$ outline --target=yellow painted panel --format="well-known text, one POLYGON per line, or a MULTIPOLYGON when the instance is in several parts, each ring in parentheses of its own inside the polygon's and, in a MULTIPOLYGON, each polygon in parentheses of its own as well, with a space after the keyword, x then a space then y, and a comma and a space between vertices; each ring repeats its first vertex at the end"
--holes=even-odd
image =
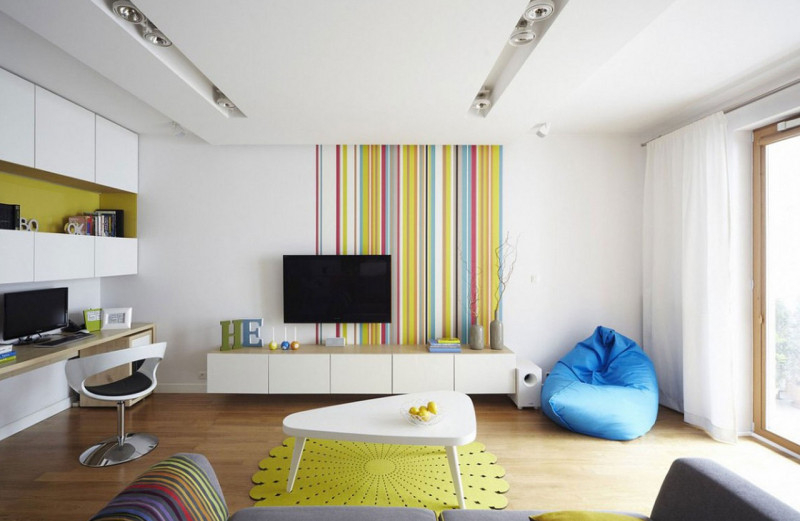
POLYGON ((8 204, 20 204, 20 216, 27 219, 36 219, 39 224, 39 231, 46 232, 63 232, 63 228, 66 217, 96 210, 99 203, 99 194, 92 192, 64 186, 38 180, 0 172, 0 202, 8 204))
POLYGON ((101 193, 91 190, 61 185, 42 180, 0 171, 0 203, 11 204, 19 204, 21 217, 28 219, 36 219, 39 224, 39 231, 54 233, 62 232, 66 217, 93 212, 99 208, 110 209, 121 209, 125 211, 125 237, 136 237, 137 206, 137 195, 130 193, 101 193))
POLYGON ((132 193, 102 193, 100 196, 100 202, 98 208, 107 209, 118 209, 124 211, 124 237, 133 238, 137 237, 137 195, 132 193))

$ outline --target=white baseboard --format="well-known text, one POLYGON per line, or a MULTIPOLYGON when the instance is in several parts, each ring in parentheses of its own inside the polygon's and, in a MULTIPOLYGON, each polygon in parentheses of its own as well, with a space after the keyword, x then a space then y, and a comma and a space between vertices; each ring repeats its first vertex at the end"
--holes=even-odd
POLYGON ((70 398, 66 398, 34 413, 19 419, 9 424, 0 427, 0 441, 19 432, 31 426, 71 407, 71 402, 70 398))
POLYGON ((155 392, 158 393, 206 393, 206 383, 190 384, 167 384, 159 383, 155 392))

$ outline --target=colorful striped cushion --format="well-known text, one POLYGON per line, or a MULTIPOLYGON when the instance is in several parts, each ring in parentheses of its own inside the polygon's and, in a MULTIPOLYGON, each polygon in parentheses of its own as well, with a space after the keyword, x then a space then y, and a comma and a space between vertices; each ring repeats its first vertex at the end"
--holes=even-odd
POLYGON ((199 465, 184 455, 175 455, 155 465, 140 476, 91 519, 91 521, 225 521, 228 516, 228 510, 223 497, 213 485, 208 476, 199 465))

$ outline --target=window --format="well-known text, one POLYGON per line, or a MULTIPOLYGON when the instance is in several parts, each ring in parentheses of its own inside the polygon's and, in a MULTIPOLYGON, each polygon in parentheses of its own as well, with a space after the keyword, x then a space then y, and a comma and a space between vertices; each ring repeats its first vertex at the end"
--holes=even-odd
POLYGON ((781 123, 770 125, 754 131, 753 167, 754 324, 754 421, 756 433, 795 452, 800 452, 800 115, 781 123))

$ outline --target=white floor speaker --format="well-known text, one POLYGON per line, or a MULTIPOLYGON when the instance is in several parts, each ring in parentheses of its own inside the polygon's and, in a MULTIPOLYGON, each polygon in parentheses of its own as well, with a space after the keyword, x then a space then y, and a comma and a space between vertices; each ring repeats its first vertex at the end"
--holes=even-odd
POLYGON ((516 371, 516 393, 509 395, 519 409, 526 407, 540 408, 541 402, 542 368, 530 361, 518 359, 516 371))

